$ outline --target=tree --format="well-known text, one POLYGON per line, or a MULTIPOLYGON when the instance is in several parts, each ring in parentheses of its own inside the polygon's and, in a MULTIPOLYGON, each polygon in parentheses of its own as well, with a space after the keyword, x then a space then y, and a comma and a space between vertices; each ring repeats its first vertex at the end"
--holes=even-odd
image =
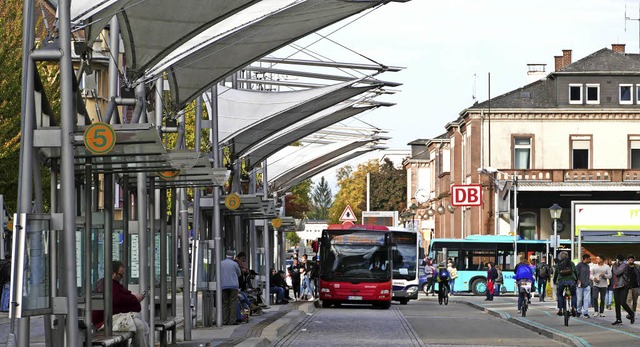
POLYGON ((307 213, 311 210, 310 205, 309 196, 311 189, 312 184, 311 180, 307 179, 292 188, 290 195, 286 195, 285 200, 285 215, 293 217, 297 219, 306 219, 307 213))
POLYGON ((371 202, 370 206, 371 210, 382 211, 403 211, 406 207, 406 172, 403 170, 395 169, 392 162, 386 159, 381 166, 377 160, 371 160, 367 162, 359 164, 355 171, 350 165, 339 169, 337 173, 339 189, 334 202, 329 210, 329 218, 331 223, 338 223, 341 215, 348 204, 360 221, 362 212, 366 207, 366 179, 367 173, 371 173, 370 188, 371 202))
POLYGON ((329 209, 331 205, 332 201, 332 193, 327 181, 325 180, 324 176, 322 176, 319 183, 315 186, 311 195, 311 212, 309 215, 309 219, 327 220, 329 216, 329 209))
POLYGON ((406 196, 407 186, 406 171, 400 169, 396 169, 388 158, 385 159, 378 172, 371 174, 370 182, 371 210, 378 211, 401 211, 406 209, 406 196))

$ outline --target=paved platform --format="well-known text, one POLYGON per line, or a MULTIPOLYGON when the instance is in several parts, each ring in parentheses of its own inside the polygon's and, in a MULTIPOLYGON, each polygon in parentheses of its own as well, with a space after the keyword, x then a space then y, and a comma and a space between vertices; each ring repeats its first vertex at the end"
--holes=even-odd
MULTIPOLYGON (((513 295, 494 297, 494 301, 485 301, 483 297, 467 295, 459 295, 450 297, 450 303, 461 303, 488 313, 572 346, 640 346, 640 320, 631 325, 623 310, 623 324, 616 326, 610 325, 615 319, 615 310, 605 310, 604 317, 593 317, 594 309, 589 309, 590 318, 578 317, 571 317, 569 325, 565 327, 563 317, 556 316, 557 306, 555 301, 548 299, 544 302, 540 302, 538 297, 533 298, 526 317, 517 316, 517 297, 513 295)), ((437 297, 421 297, 422 300, 432 300, 437 301, 437 297)))

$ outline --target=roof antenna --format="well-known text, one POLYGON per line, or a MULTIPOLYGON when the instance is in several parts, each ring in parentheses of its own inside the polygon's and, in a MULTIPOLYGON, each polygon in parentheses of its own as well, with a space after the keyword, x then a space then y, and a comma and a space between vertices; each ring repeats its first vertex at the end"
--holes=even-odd
POLYGON ((640 0, 639 1, 638 13, 639 13, 637 18, 632 18, 628 16, 627 17, 627 12, 626 3, 625 6, 625 33, 626 31, 626 22, 629 20, 638 21, 638 48, 640 53, 640 0))
POLYGON ((474 105, 477 101, 476 93, 477 91, 477 75, 475 72, 473 75, 473 79, 472 96, 472 101, 474 105))

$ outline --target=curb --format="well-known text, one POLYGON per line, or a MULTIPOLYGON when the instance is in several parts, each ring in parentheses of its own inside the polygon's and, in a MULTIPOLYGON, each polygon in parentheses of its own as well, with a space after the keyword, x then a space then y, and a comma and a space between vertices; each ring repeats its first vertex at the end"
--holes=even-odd
MULTIPOLYGON (((268 341, 276 341, 290 333, 299 324, 316 310, 314 302, 308 302, 299 306, 297 310, 289 312, 283 317, 267 326, 263 329, 259 339, 265 339, 268 341)), ((245 347, 252 346, 260 346, 258 345, 252 345, 246 344, 245 347)), ((244 342, 249 342, 249 338, 248 340, 244 342)))
POLYGON ((463 304, 485 312, 486 313, 501 319, 505 320, 557 341, 576 347, 590 346, 582 342, 579 338, 573 337, 563 332, 550 328, 541 326, 531 320, 516 318, 507 313, 502 312, 490 309, 478 304, 466 301, 456 300, 449 300, 452 302, 463 304))

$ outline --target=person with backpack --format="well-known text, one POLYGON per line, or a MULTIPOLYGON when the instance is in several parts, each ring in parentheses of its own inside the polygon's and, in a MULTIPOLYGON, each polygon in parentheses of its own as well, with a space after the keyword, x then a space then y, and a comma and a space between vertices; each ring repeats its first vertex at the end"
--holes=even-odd
POLYGON ((448 271, 450 276, 449 282, 448 282, 450 290, 450 294, 453 295, 455 294, 455 281, 458 276, 457 270, 453 264, 453 262, 449 262, 447 268, 448 271))
POLYGON ((576 268, 572 261, 569 258, 568 252, 564 251, 560 252, 558 262, 554 265, 553 278, 553 282, 557 287, 557 305, 559 310, 557 314, 559 316, 563 316, 565 304, 563 292, 565 286, 568 286, 571 294, 571 302, 572 310, 571 314, 575 317, 577 304, 576 287, 576 281, 578 277, 576 268))
POLYGON ((504 278, 502 272, 502 265, 496 265, 496 271, 498 275, 494 284, 494 295, 496 296, 500 296, 501 294, 502 287, 504 283, 504 278))
POLYGON ((436 280, 438 284, 438 297, 440 298, 444 297, 444 288, 447 288, 450 294, 451 290, 449 284, 450 274, 446 267, 444 263, 440 263, 437 269, 435 274, 436 280))
POLYGON ((546 261, 546 257, 541 257, 540 262, 536 269, 535 275, 536 279, 537 287, 539 294, 539 301, 544 303, 546 295, 546 287, 550 274, 550 268, 546 261))

